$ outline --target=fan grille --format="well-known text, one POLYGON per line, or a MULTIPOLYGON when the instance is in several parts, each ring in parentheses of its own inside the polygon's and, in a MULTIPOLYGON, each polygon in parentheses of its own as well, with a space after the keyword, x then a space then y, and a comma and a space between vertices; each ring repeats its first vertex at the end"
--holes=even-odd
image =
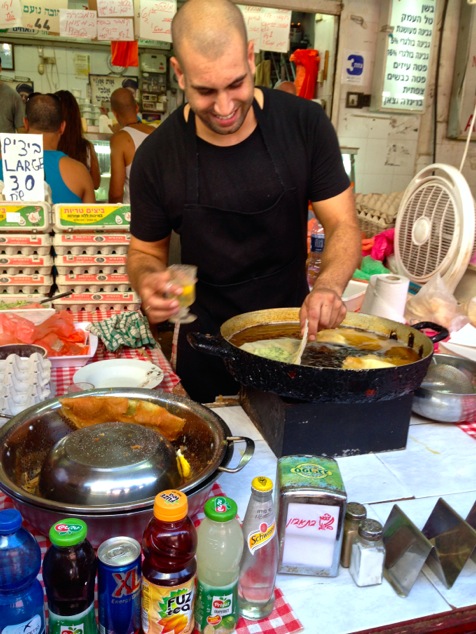
POLYGON ((458 218, 455 203, 448 189, 440 183, 429 182, 422 185, 410 196, 401 219, 400 230, 398 236, 398 245, 402 264, 409 276, 417 282, 424 283, 437 272, 444 270, 446 258, 458 240, 456 228, 458 218))

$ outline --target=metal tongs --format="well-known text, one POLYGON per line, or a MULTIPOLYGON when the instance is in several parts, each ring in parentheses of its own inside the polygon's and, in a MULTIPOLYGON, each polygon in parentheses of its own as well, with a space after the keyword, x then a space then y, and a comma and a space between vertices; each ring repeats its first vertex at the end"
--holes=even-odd
POLYGON ((301 361, 302 355, 307 344, 308 334, 308 321, 306 318, 303 335, 298 348, 293 359, 292 363, 296 365, 300 365, 301 361))

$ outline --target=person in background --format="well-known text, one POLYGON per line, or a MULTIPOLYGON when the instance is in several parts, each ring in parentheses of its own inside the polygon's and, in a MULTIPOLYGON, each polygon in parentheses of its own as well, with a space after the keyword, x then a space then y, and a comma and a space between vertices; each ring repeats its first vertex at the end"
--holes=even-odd
POLYGON ((21 83, 16 85, 16 91, 20 96, 25 105, 30 95, 32 94, 33 90, 33 86, 30 84, 25 83, 21 83))
MULTIPOLYGON (((85 165, 57 150, 60 138, 66 126, 63 117, 59 98, 53 94, 32 93, 27 102, 24 123, 26 134, 41 134, 43 138, 44 160, 44 176, 51 189, 52 195, 52 203, 95 203, 95 197, 93 184, 91 176, 85 165)), ((0 180, 3 180, 3 170, 0 162, 0 180)))
MULTIPOLYGON (((19 94, 4 82, 0 80, 0 133, 7 133, 24 132, 23 126, 24 108, 24 104, 19 94)), ((2 71, 2 62, 0 57, 0 75, 2 71)))
POLYGON ((74 95, 68 90, 60 90, 55 93, 60 99, 63 119, 65 120, 66 124, 64 131, 59 140, 58 149, 62 152, 86 166, 91 175, 93 181, 94 189, 98 189, 100 185, 101 177, 98 158, 93 143, 84 137, 83 132, 80 109, 77 101, 74 95))
POLYGON ((121 129, 113 134, 110 141, 111 152, 110 156, 111 166, 111 173, 109 191, 109 203, 130 203, 129 186, 129 181, 131 166, 137 149, 145 139, 155 128, 141 122, 138 118, 139 107, 131 91, 126 88, 118 88, 111 94, 111 109, 121 129))
MULTIPOLYGON (((127 263, 129 279, 151 323, 163 322, 179 311, 178 298, 170 298, 170 276, 167 267, 171 230, 180 233, 182 262, 198 265, 196 299, 191 311, 199 317, 192 325, 180 325, 176 371, 191 399, 210 403, 220 394, 235 394, 239 387, 229 375, 221 359, 193 350, 185 335, 191 331, 216 334, 224 321, 240 313, 264 309, 300 306, 301 328, 308 318, 310 339, 314 340, 318 329, 338 327, 347 312, 341 295, 360 261, 361 243, 353 192, 343 165, 340 149, 332 124, 320 106, 310 100, 295 98, 278 90, 254 87, 255 61, 253 43, 248 41, 242 11, 230 0, 187 0, 173 17, 172 34, 174 53, 171 64, 188 103, 173 112, 137 151, 131 171, 131 235, 127 263), (306 278, 308 200, 324 228, 326 239, 321 271, 310 293, 306 278)), ((178 296, 181 289, 171 287, 178 296)))
POLYGON ((275 85, 275 89, 277 89, 282 91, 296 96, 297 95, 297 91, 296 87, 294 83, 290 81, 281 81, 275 85))

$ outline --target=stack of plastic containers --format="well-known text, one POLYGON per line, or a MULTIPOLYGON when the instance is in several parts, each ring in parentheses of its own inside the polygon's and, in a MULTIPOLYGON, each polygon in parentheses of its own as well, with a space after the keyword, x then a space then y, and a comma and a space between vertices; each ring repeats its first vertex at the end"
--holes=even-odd
POLYGON ((0 276, 1 296, 6 295, 9 303, 22 300, 27 296, 32 296, 32 300, 47 297, 53 285, 53 259, 51 253, 51 247, 52 239, 49 233, 51 229, 51 207, 47 202, 30 203, 2 202, 0 204, 0 276))
POLYGON ((98 310, 135 310, 139 305, 139 298, 131 289, 126 272, 126 255, 130 237, 129 233, 130 205, 94 204, 58 204, 53 206, 53 222, 55 234, 53 238, 54 262, 58 292, 74 291, 72 295, 57 300, 52 304, 57 309, 69 309, 74 312, 98 310))

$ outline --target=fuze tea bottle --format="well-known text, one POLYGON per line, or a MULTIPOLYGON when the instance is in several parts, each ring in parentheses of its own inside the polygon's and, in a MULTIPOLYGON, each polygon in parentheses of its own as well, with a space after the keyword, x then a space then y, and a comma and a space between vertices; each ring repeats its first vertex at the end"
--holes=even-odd
POLYGON ((243 523, 243 530, 245 545, 241 565, 238 590, 239 606, 240 615, 247 619, 258 620, 267 616, 272 612, 274 605, 274 591, 279 555, 274 506, 272 498, 273 484, 271 480, 264 476, 257 476, 252 481, 250 498, 243 523))
POLYGON ((195 598, 197 533, 193 523, 188 516, 188 500, 185 494, 177 490, 164 490, 156 496, 154 502, 153 516, 144 532, 142 544, 143 555, 142 576, 142 629, 145 634, 162 634, 160 633, 188 634, 192 632, 194 627, 193 611, 195 598))
POLYGON ((68 518, 55 523, 50 529, 49 536, 51 544, 44 557, 42 573, 48 601, 49 619, 49 634, 64 634, 73 632, 79 634, 95 634, 97 630, 94 607, 94 593, 97 564, 96 555, 93 547, 87 539, 87 526, 85 522, 76 518, 68 518))
POLYGON ((238 596, 237 587, 244 541, 241 526, 236 517, 238 509, 235 501, 222 495, 210 499, 205 503, 204 510, 205 516, 198 529, 197 568, 198 585, 195 611, 196 629, 207 634, 230 634, 234 632, 238 618, 238 596))

